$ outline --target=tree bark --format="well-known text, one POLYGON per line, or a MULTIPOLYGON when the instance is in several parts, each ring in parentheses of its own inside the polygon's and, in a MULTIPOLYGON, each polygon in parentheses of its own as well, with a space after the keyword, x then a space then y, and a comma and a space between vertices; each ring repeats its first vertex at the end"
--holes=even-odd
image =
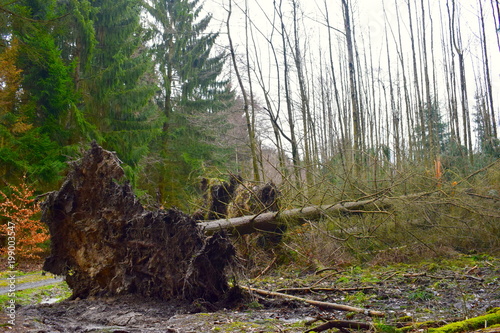
POLYGON ((233 232, 239 234, 245 234, 257 231, 275 231, 279 226, 292 221, 301 221, 305 219, 317 219, 323 215, 334 214, 363 213, 363 211, 378 212, 383 212, 381 209, 388 206, 391 201, 397 200, 397 198, 380 198, 353 202, 346 202, 328 205, 311 206, 286 210, 279 212, 268 212, 260 214, 237 217, 236 218, 222 219, 212 221, 200 222, 199 226, 209 235, 221 229, 228 229, 233 232))
POLYGON ((300 94, 301 104, 301 110, 303 125, 303 130, 304 164, 304 168, 306 175, 306 183, 309 187, 313 182, 313 174, 311 170, 311 153, 310 148, 313 137, 310 133, 309 129, 310 112, 309 101, 306 86, 306 80, 304 75, 303 66, 304 68, 302 54, 299 43, 298 19, 297 15, 298 3, 294 0, 292 1, 293 10, 294 41, 294 51, 293 55, 297 72, 297 76, 300 94))
POLYGON ((481 3, 479 0, 480 10, 481 36, 482 45, 484 60, 484 71, 487 91, 486 91, 488 99, 490 112, 491 112, 489 125, 492 138, 497 138, 497 125, 495 114, 493 100, 493 91, 491 81, 492 83, 490 72, 489 59, 488 55, 486 42, 487 42, 485 29, 483 8, 481 3))
MULTIPOLYGON (((258 165, 257 149, 255 133, 254 122, 254 115, 251 116, 249 111, 250 105, 248 96, 245 88, 243 82, 242 78, 237 65, 235 52, 231 36, 230 29, 230 19, 232 12, 232 1, 229 1, 228 17, 226 22, 228 39, 231 58, 240 89, 241 89, 244 102, 244 110, 248 134, 249 134, 249 140, 252 158, 253 177, 255 181, 260 181, 260 175, 258 165)), ((248 60, 248 47, 247 45, 246 55, 248 60)), ((253 94, 251 100, 253 103, 253 94)), ((248 39, 247 42, 248 45, 248 39)), ((253 104, 252 107, 253 110, 253 104)))
POLYGON ((358 96, 356 81, 353 36, 350 15, 350 6, 348 0, 342 0, 344 25, 346 38, 346 43, 348 58, 349 79, 349 83, 353 129, 353 156, 355 175, 358 177, 361 171, 360 159, 361 153, 360 151, 362 142, 361 125, 358 96))
POLYGON ((278 8, 274 8, 277 12, 280 22, 283 51, 283 60, 284 80, 285 96, 287 109, 289 129, 290 131, 290 142, 292 153, 292 159, 294 167, 294 171, 295 179, 296 183, 299 183, 301 178, 300 171, 300 159, 298 147, 295 130, 295 121, 293 112, 292 107, 293 102, 292 101, 290 82, 290 66, 288 62, 287 47, 286 49, 287 41, 286 43, 287 33, 285 27, 284 19, 284 15, 282 11, 282 1, 280 1, 278 8))

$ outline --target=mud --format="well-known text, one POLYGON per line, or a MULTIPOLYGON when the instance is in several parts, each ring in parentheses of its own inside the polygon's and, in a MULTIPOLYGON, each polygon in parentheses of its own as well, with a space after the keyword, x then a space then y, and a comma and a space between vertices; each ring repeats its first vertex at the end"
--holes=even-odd
MULTIPOLYGON (((270 290, 294 287, 337 288, 330 291, 309 291, 300 293, 302 297, 372 309, 386 312, 385 323, 396 325, 406 321, 415 322, 436 321, 436 325, 479 315, 494 307, 500 307, 500 260, 491 258, 472 265, 456 267, 451 264, 441 265, 400 266, 365 268, 353 267, 340 271, 326 271, 320 274, 301 272, 275 272, 248 285, 270 290), (342 291, 346 288, 355 288, 349 291, 342 291)), ((262 298, 256 295, 228 308, 211 311, 211 305, 201 302, 183 303, 154 300, 129 295, 117 297, 79 299, 53 304, 27 306, 19 309, 15 331, 20 332, 252 332, 302 332, 321 323, 321 320, 307 327, 307 323, 319 318, 326 320, 336 319, 343 320, 347 319, 368 322, 373 320, 365 315, 325 310, 295 301, 262 298)))

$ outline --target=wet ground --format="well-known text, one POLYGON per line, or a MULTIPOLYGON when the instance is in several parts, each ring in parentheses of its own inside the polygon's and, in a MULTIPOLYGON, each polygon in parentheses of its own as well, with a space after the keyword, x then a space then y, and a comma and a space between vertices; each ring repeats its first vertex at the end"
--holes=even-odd
MULTIPOLYGON (((490 257, 468 257, 464 260, 414 265, 401 265, 386 267, 353 267, 316 272, 292 271, 275 271, 255 281, 250 280, 243 284, 267 290, 276 290, 306 298, 385 312, 387 316, 381 321, 395 325, 404 321, 417 322, 437 320, 443 323, 481 315, 491 308, 500 306, 500 260, 490 257), (290 290, 290 288, 302 288, 302 290, 290 290)), ((205 304, 195 302, 189 305, 148 300, 133 296, 65 301, 59 303, 25 306, 17 309, 16 325, 12 331, 25 332, 228 332, 303 332, 321 323, 317 320, 311 327, 307 324, 317 319, 329 320, 333 319, 371 322, 372 318, 362 314, 323 309, 297 301, 265 297, 254 295, 232 308, 209 312, 205 304)))

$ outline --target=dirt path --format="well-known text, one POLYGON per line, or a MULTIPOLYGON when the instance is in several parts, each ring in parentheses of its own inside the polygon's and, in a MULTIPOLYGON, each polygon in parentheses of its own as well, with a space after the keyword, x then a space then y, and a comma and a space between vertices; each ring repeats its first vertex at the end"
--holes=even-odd
MULTIPOLYGON (((22 283, 16 283, 16 291, 20 291, 28 289, 36 288, 53 284, 58 283, 64 281, 64 278, 60 277, 55 277, 53 278, 49 278, 42 280, 30 282, 22 283)), ((0 295, 6 294, 10 291, 10 287, 0 287, 0 295)), ((8 279, 1 279, 0 282, 8 283, 8 279)))

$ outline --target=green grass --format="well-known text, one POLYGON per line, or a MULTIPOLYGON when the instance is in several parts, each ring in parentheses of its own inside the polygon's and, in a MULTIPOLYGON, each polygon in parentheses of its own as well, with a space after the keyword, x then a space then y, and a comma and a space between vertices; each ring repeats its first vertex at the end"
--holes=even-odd
POLYGON ((424 290, 419 290, 421 291, 416 291, 411 293, 408 295, 408 299, 418 301, 425 301, 430 300, 435 298, 435 295, 431 292, 424 290))
POLYGON ((0 287, 4 287, 8 286, 9 281, 5 280, 13 273, 16 277, 16 284, 18 285, 24 283, 29 283, 41 281, 50 279, 54 278, 54 275, 49 273, 43 275, 43 271, 28 272, 16 271, 4 271, 0 273, 0 287))
MULTIPOLYGON (((49 285, 15 292, 15 296, 16 305, 21 305, 21 306, 37 304, 41 302, 52 298, 56 298, 62 300, 66 299, 71 296, 71 291, 64 281, 49 285)), ((2 311, 10 299, 7 293, 3 295, 0 295, 0 307, 2 311)))
POLYGON ((370 295, 366 294, 361 291, 360 291, 353 294, 345 296, 345 302, 348 304, 352 304, 360 306, 365 304, 371 299, 375 297, 374 295, 370 295))
POLYGON ((3 271, 1 272, 0 273, 0 279, 6 279, 12 275, 10 274, 14 274, 17 277, 23 276, 29 274, 31 274, 30 273, 19 271, 3 271))

